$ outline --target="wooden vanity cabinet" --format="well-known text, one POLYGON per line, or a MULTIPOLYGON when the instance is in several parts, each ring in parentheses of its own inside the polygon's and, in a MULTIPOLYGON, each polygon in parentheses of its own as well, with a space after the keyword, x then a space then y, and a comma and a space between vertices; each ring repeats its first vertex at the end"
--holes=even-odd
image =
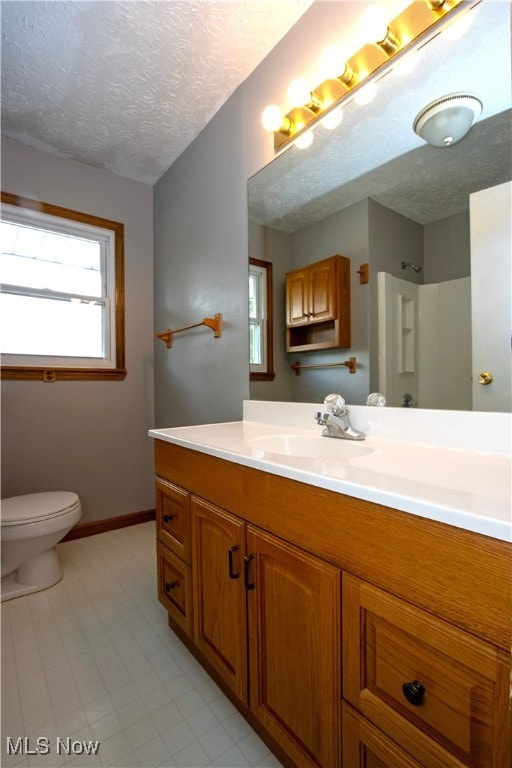
POLYGON ((288 352, 351 347, 350 277, 350 260, 346 257, 336 255, 286 274, 286 343, 288 352))
MULTIPOLYGON (((157 484, 162 494, 157 515, 159 546, 170 568, 190 564, 188 604, 186 589, 182 608, 168 601, 160 582, 158 595, 169 611, 170 623, 286 766, 298 768, 511 768, 510 654, 511 544, 322 489, 157 440, 155 444, 157 484), (168 542, 160 514, 175 504, 189 510, 190 540, 168 542), (413 568, 408 553, 424 554, 413 568)), ((159 567, 159 581, 172 579, 172 572, 159 567)))
POLYGON ((280 744, 297 766, 334 766, 339 764, 339 730, 330 725, 339 721, 339 698, 340 570, 245 523, 238 518, 197 497, 192 497, 192 532, 194 615, 194 639, 197 647, 229 687, 251 711, 269 734, 280 744))

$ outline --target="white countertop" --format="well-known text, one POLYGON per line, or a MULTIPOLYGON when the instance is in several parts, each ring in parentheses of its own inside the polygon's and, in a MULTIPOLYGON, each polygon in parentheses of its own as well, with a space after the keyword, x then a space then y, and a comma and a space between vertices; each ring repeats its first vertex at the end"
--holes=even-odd
MULTIPOLYGON (((319 437, 322 429, 314 425, 305 427, 249 420, 245 417, 243 421, 149 430, 149 436, 249 467, 400 510, 506 541, 512 541, 511 484, 511 458, 500 453, 484 452, 408 440, 400 440, 367 434, 366 440, 356 444, 364 450, 360 455, 338 458, 337 450, 342 457, 348 441, 319 437), (278 435, 320 444, 322 457, 288 455, 267 450, 260 444, 262 439, 278 435)), ((373 418, 375 413, 384 409, 366 409, 373 418)))

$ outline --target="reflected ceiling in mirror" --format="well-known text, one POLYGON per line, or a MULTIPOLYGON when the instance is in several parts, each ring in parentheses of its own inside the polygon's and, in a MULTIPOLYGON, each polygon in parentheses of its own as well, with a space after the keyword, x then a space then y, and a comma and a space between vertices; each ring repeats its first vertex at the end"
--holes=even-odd
POLYGON ((313 145, 304 151, 292 146, 252 178, 249 183, 249 207, 251 220, 288 232, 296 231, 369 196, 390 208, 423 224, 466 209, 470 192, 500 183, 510 177, 510 117, 505 113, 511 106, 509 2, 482 2, 466 13, 472 24, 459 40, 448 40, 446 30, 412 55, 418 59, 414 72, 401 76, 399 67, 381 78, 376 99, 364 107, 352 101, 344 106, 342 124, 332 132, 320 124, 315 128, 313 145), (459 91, 472 92, 483 101, 483 110, 478 121, 462 141, 448 148, 438 149, 428 145, 414 133, 412 126, 418 112, 437 97, 459 91), (448 177, 451 185, 440 190, 439 179, 448 177), (460 163, 461 157, 469 154, 473 162, 460 163))

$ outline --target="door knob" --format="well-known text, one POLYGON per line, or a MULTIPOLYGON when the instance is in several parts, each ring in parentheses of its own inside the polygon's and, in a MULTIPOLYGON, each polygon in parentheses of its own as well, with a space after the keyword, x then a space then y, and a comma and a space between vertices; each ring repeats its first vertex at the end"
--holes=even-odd
POLYGON ((478 382, 483 385, 487 385, 491 383, 493 381, 493 377, 491 373, 487 371, 483 371, 479 376, 478 382))

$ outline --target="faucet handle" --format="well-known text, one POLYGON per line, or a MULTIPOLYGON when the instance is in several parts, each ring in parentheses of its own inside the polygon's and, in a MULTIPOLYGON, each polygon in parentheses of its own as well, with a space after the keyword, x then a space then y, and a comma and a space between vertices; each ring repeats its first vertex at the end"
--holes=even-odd
POLYGON ((324 400, 324 405, 330 413, 336 416, 342 415, 346 411, 345 406, 345 399, 339 394, 329 394, 324 400))
POLYGON ((378 392, 375 392, 368 395, 367 400, 367 406, 371 406, 382 407, 386 405, 386 399, 384 395, 378 392))

